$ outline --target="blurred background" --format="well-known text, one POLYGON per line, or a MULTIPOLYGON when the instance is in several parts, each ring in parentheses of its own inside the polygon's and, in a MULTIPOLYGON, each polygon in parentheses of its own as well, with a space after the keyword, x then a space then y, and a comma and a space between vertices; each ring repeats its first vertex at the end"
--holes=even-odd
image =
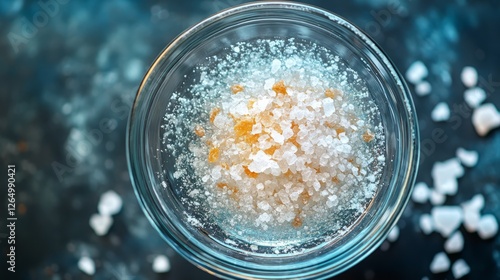
MULTIPOLYGON (((209 279, 213 277, 193 266, 168 247, 146 219, 134 195, 127 168, 125 149, 125 133, 128 114, 139 84, 148 67, 167 44, 185 29, 221 9, 245 2, 237 0, 154 1, 111 0, 107 1, 45 0, 1 0, 0 5, 0 158, 1 165, 0 214, 1 279, 209 279), (7 227, 7 165, 16 165, 16 253, 15 273, 7 271, 8 237, 11 231, 7 227)), ((500 105, 500 1, 448 0, 444 1, 382 0, 323 1, 303 1, 325 8, 346 18, 368 33, 384 50, 404 75, 413 63, 408 75, 419 119, 422 149, 418 181, 433 187, 432 169, 435 163, 454 158, 459 147, 478 153, 477 165, 465 166, 463 176, 458 179, 458 193, 444 197, 444 205, 459 205, 479 193, 485 197, 481 215, 493 214, 497 221, 500 216, 500 130, 496 129, 483 136, 478 136, 471 116, 480 103, 491 103, 498 109, 500 105), (475 90, 466 101, 467 87, 475 90), (433 109, 442 102, 447 105, 439 107, 432 117, 433 109), (468 72, 461 71, 467 66, 474 67, 468 72), (474 68, 478 75, 474 83, 474 68)), ((439 252, 444 252, 445 239, 438 233, 423 234, 420 217, 430 213, 441 198, 435 197, 431 204, 423 194, 411 201, 391 238, 362 262, 334 279, 450 279, 461 275, 451 268, 457 259, 463 259, 471 270, 463 279, 500 279, 500 236, 482 238, 476 233, 469 233, 463 226, 458 229, 463 235, 463 249, 447 255, 451 263, 436 261, 445 272, 433 274, 431 264, 439 252)), ((489 121, 495 125, 498 112, 490 111, 477 127, 489 121)))

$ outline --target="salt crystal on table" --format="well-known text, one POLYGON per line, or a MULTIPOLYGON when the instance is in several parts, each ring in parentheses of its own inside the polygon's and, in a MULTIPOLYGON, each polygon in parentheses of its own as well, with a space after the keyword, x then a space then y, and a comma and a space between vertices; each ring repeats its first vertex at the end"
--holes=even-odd
POLYGON ((455 279, 457 279, 461 278, 466 275, 470 272, 470 268, 468 264, 462 259, 458 259, 452 266, 452 273, 455 279))
POLYGON ((461 79, 464 85, 468 87, 472 87, 476 85, 477 83, 478 78, 478 74, 475 68, 473 67, 467 66, 462 69, 461 75, 461 79))
POLYGON ((152 268, 154 272, 159 273, 165 273, 169 271, 170 271, 171 267, 169 259, 166 256, 162 255, 157 255, 153 261, 153 263, 152 268))
POLYGON ((430 266, 430 268, 431 272, 435 274, 448 271, 450 266, 450 261, 446 254, 443 252, 439 252, 441 253, 436 254, 430 266))
POLYGON ((463 250, 464 241, 463 236, 460 231, 457 231, 449 237, 445 243, 444 246, 446 252, 451 254, 452 253, 457 253, 463 250))
POLYGON ((476 165, 478 160, 478 153, 475 151, 469 151, 462 148, 458 148, 456 152, 457 157, 459 158, 463 165, 467 166, 468 167, 472 167, 476 165))
POLYGON ((429 198, 431 192, 426 183, 422 182, 420 182, 416 184, 412 194, 412 199, 414 202, 421 203, 425 203, 429 198))
POLYGON ((489 103, 480 106, 473 111, 472 118, 472 122, 474 126, 476 131, 480 136, 484 136, 488 134, 492 130, 500 126, 500 114, 496 109, 495 105, 489 103))
POLYGON ((457 180, 456 179, 463 176, 464 170, 458 158, 453 158, 443 162, 436 162, 433 167, 431 173, 434 182, 434 186, 437 191, 443 194, 454 195, 456 194, 458 186, 457 180))
POLYGON ((478 212, 482 210, 484 206, 484 201, 485 203, 484 196, 481 194, 476 194, 472 199, 463 203, 462 204, 462 208, 463 206, 464 210, 468 209, 477 211, 478 212))
POLYGON ((112 217, 107 215, 93 214, 90 218, 90 219, 89 223, 91 227, 98 236, 102 236, 108 233, 109 229, 111 226, 113 222, 113 218, 112 217))
POLYGON ((415 87, 415 91, 418 96, 423 96, 427 95, 431 92, 432 88, 429 82, 425 81, 420 81, 415 87))
POLYGON ((478 227, 480 219, 481 219, 480 212, 484 205, 484 198, 481 194, 477 194, 469 201, 462 203, 462 207, 464 214, 464 219, 463 223, 465 228, 468 232, 475 232, 478 227))
POLYGON ((95 271, 95 265, 94 261, 90 258, 86 256, 82 256, 78 262, 78 268, 82 271, 88 275, 94 275, 95 271))
POLYGON ((445 195, 433 189, 430 194, 430 199, 429 199, 432 205, 442 205, 445 201, 446 198, 445 195))
POLYGON ((123 203, 121 198, 115 191, 111 190, 102 194, 99 201, 98 206, 98 212, 102 215, 108 215, 108 216, 116 214, 121 210, 122 206, 123 203))
POLYGON ((469 107, 474 108, 478 107, 486 98, 486 94, 484 90, 481 88, 476 87, 465 90, 464 95, 464 99, 468 105, 469 107))
POLYGON ((433 226, 432 217, 428 214, 423 214, 420 216, 419 225, 423 233, 428 235, 429 234, 433 231, 433 226))
POLYGON ((408 81, 413 84, 417 84, 419 82, 424 78, 427 77, 428 73, 427 67, 425 66, 423 62, 419 61, 414 61, 410 66, 406 72, 405 76, 407 80, 408 81))
POLYGON ((460 206, 436 206, 431 210, 431 214, 435 230, 440 233, 443 237, 447 237, 453 232, 461 225, 463 218, 463 212, 460 206))
POLYGON ((477 230, 479 236, 483 239, 487 239, 491 238, 497 234, 498 230, 498 224, 496 218, 492 214, 488 214, 483 216, 482 216, 479 222, 477 230))
POLYGON ((389 242, 394 242, 398 239, 400 230, 399 231, 399 227, 397 225, 393 227, 389 234, 387 238, 389 242))
POLYGON ((449 107, 446 103, 442 102, 441 102, 437 104, 433 110, 432 109, 431 116, 432 120, 436 122, 447 121, 450 117, 450 111, 449 107))

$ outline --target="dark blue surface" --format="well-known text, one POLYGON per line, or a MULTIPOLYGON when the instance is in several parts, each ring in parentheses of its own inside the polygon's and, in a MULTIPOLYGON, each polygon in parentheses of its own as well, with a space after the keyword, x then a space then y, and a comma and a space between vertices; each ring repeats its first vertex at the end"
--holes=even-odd
MULTIPOLYGON (((149 224, 138 205, 129 180, 125 155, 125 130, 128 113, 141 78, 157 54, 177 35, 189 26, 222 9, 243 2, 235 0, 163 1, 41 1, 57 3, 49 10, 44 10, 37 1, 0 1, 0 157, 2 178, 6 178, 6 165, 16 164, 18 214, 17 233, 17 272, 0 279, 91 279, 77 268, 77 262, 82 255, 89 255, 96 263, 95 279, 208 279, 209 275, 189 264, 165 244, 149 224), (97 236, 89 226, 89 217, 97 211, 97 203, 101 194, 111 188, 120 194, 125 203, 108 234, 102 237, 97 236), (169 256, 172 266, 170 273, 157 274, 152 271, 151 262, 157 253, 169 256)), ((486 101, 500 106, 500 3, 496 1, 381 1, 304 1, 330 10, 346 18, 365 30, 386 52, 403 73, 414 60, 422 60, 430 70, 428 80, 434 89, 428 97, 414 97, 418 114, 422 140, 431 139, 434 129, 443 129, 447 139, 423 153, 418 180, 432 184, 430 173, 433 163, 453 157, 458 146, 479 151, 479 166, 466 170, 464 177, 460 179, 458 195, 447 198, 446 204, 457 204, 472 197, 476 193, 483 193, 487 199, 483 213, 492 213, 499 219, 500 212, 500 130, 493 131, 486 137, 479 137, 474 130, 469 115, 465 114, 458 129, 453 129, 448 122, 436 123, 430 119, 430 111, 438 102, 466 106, 463 99, 464 86, 460 81, 460 71, 465 66, 475 66, 489 95, 486 101)), ((411 201, 400 223, 400 238, 385 251, 378 250, 362 262, 336 279, 422 279, 425 275, 432 279, 452 278, 451 272, 432 276, 429 265, 435 253, 443 250, 444 239, 436 233, 426 236, 418 230, 418 216, 430 212, 431 205, 416 205, 411 201)), ((500 279, 500 237, 482 241, 476 234, 464 233, 465 245, 463 252, 451 256, 452 260, 464 258, 471 267, 470 279, 500 279)), ((6 240, 5 217, 6 186, 1 186, 0 221, 2 275, 5 271, 6 240)))

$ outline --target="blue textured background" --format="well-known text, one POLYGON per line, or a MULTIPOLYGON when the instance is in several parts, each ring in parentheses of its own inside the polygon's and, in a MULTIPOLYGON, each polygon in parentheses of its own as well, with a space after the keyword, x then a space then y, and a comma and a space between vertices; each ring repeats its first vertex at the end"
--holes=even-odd
MULTIPOLYGON (((244 2, 236 0, 154 1, 111 0, 107 1, 45 0, 40 2, 55 2, 57 7, 48 14, 37 1, 1 0, 0 5, 0 140, 1 182, 6 182, 6 165, 16 164, 18 215, 17 230, 17 272, 0 279, 90 279, 76 267, 81 255, 89 255, 96 263, 95 279, 209 279, 209 275, 189 264, 164 243, 145 218, 135 198, 127 171, 124 145, 126 121, 132 101, 143 74, 159 52, 180 32, 211 14, 230 6, 244 2), (97 211, 97 203, 101 193, 111 189, 119 193, 124 200, 124 206, 107 235, 98 237, 89 226, 89 217, 97 211), (173 268, 167 274, 157 274, 152 271, 151 262, 157 253, 169 256, 173 268), (25 29, 36 23, 38 27, 25 29)), ((428 97, 414 97, 418 113, 422 140, 430 139, 434 129, 443 129, 447 139, 423 154, 418 180, 432 184, 430 173, 433 163, 453 157, 458 146, 479 151, 479 166, 466 170, 465 176, 459 180, 459 194, 446 200, 446 204, 456 204, 471 198, 474 193, 483 193, 487 199, 483 213, 492 213, 500 219, 500 130, 492 131, 486 138, 478 137, 467 114, 458 129, 452 129, 448 122, 436 123, 430 119, 430 112, 437 102, 445 101, 453 111, 454 105, 464 106, 463 93, 465 89, 459 79, 461 69, 468 65, 476 67, 489 95, 486 101, 500 106, 500 1, 450 1, 381 0, 323 1, 304 1, 328 9, 348 19, 363 29, 378 42, 403 73, 414 60, 423 60, 430 72, 428 80, 434 89, 428 97)), ((431 205, 416 205, 411 201, 400 223, 400 238, 385 251, 378 250, 362 262, 336 279, 422 279, 425 275, 432 279, 452 278, 451 272, 432 276, 429 265, 435 253, 443 250, 444 239, 438 234, 424 235, 417 229, 420 214, 429 212, 431 205)), ((463 252, 451 256, 452 260, 464 258, 472 268, 467 279, 500 279, 500 236, 484 241, 475 234, 464 233, 465 245, 463 252)), ((6 183, 0 183, 0 217, 1 275, 5 272, 6 238, 6 183)))

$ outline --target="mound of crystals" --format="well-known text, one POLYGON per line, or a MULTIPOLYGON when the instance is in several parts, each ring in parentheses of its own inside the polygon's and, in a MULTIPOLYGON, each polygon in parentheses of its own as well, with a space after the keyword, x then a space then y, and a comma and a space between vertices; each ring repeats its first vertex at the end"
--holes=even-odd
POLYGON ((199 78, 189 88, 190 99, 181 93, 175 93, 165 116, 164 140, 166 151, 176 157, 174 178, 180 181, 186 195, 182 200, 191 210, 206 214, 206 221, 218 222, 218 227, 237 234, 271 232, 284 235, 291 232, 296 236, 303 234, 320 234, 327 231, 344 232, 361 216, 376 192, 385 163, 384 134, 378 109, 371 99, 362 79, 324 48, 291 40, 263 40, 239 43, 230 47, 226 54, 208 58, 206 64, 198 66, 195 71, 199 78))

